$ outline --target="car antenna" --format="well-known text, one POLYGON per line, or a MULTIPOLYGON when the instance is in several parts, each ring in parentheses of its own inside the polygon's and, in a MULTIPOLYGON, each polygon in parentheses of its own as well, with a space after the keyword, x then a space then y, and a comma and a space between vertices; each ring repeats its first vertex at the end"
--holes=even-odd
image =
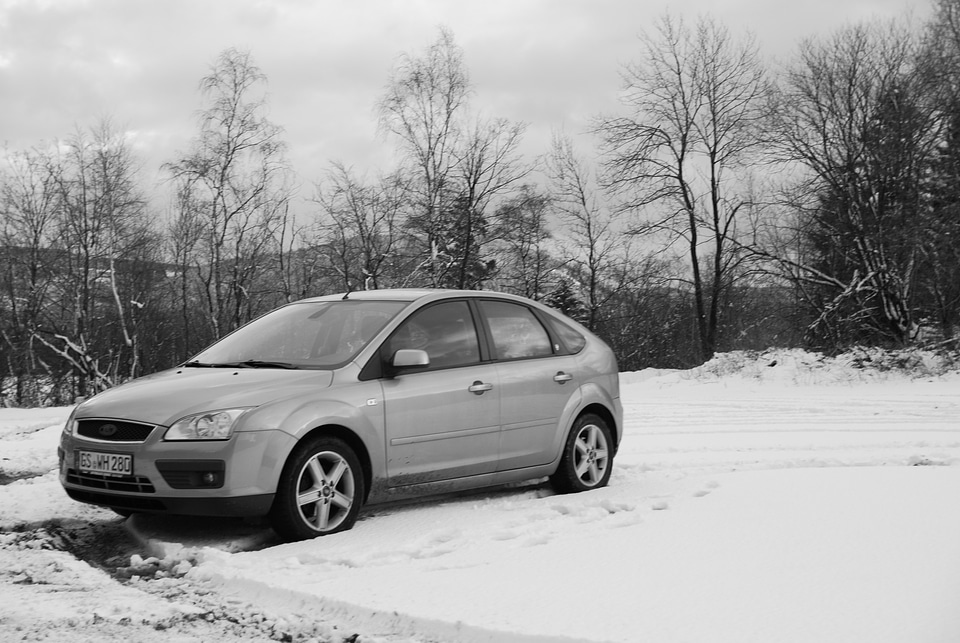
POLYGON ((343 301, 344 301, 348 300, 350 293, 350 291, 348 291, 343 295, 342 300, 343 301))

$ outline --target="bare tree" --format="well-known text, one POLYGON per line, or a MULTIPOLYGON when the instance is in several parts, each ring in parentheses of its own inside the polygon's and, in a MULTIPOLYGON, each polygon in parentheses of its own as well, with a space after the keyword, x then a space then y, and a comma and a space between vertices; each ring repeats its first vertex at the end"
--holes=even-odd
POLYGON ((203 327, 203 317, 198 318, 195 313, 197 303, 202 299, 196 291, 196 286, 201 279, 196 264, 197 251, 204 235, 204 223, 201 219, 202 204, 197 202, 193 190, 183 183, 176 192, 169 223, 166 231, 167 255, 173 267, 173 281, 175 290, 170 295, 171 301, 178 303, 179 328, 176 354, 184 360, 213 337, 202 331, 197 331, 196 327, 203 327))
POLYGON ((147 295, 147 287, 133 279, 136 263, 152 256, 153 236, 146 213, 146 201, 137 183, 139 167, 122 132, 118 132, 108 120, 104 120, 89 133, 81 130, 60 146, 62 153, 50 170, 58 192, 57 237, 52 246, 57 252, 58 294, 44 312, 44 323, 33 336, 74 369, 79 396, 95 392, 140 374, 141 357, 139 312, 147 295))
POLYGON ((502 119, 471 118, 468 101, 472 92, 462 53, 449 30, 441 29, 438 39, 420 56, 402 55, 378 104, 380 128, 398 139, 412 181, 411 187, 415 208, 407 220, 408 228, 421 247, 420 273, 426 273, 425 283, 433 286, 478 287, 490 268, 481 253, 489 227, 487 208, 495 197, 503 195, 527 175, 531 169, 520 161, 517 150, 525 126, 502 119))
POLYGON ((496 253, 499 266, 496 279, 499 288, 536 300, 542 298, 550 284, 549 274, 557 265, 549 253, 547 245, 551 238, 548 222, 550 210, 550 197, 527 184, 516 195, 502 203, 495 212, 495 243, 499 249, 496 253))
POLYGON ((737 237, 741 211, 750 199, 741 192, 739 171, 747 170, 763 141, 762 126, 765 116, 767 83, 753 38, 736 41, 725 28, 708 18, 701 19, 692 31, 680 20, 665 16, 658 22, 656 32, 642 36, 642 61, 625 66, 623 103, 632 112, 628 116, 603 119, 597 128, 603 138, 608 185, 621 196, 623 212, 640 212, 644 219, 634 232, 644 235, 666 235, 669 243, 682 241, 689 259, 689 279, 693 289, 702 360, 710 358, 716 349, 724 291, 732 286, 743 256, 732 241, 737 237))
POLYGON ((37 395, 39 389, 32 386, 35 374, 42 369, 50 377, 49 367, 38 352, 34 336, 40 326, 42 313, 47 304, 55 274, 50 265, 53 259, 48 250, 56 236, 55 230, 59 196, 50 168, 50 153, 40 150, 7 154, 7 164, 0 176, 0 209, 3 225, 0 229, 0 265, 4 304, 0 309, 0 339, 7 349, 3 351, 6 371, 12 376, 14 385, 12 400, 17 404, 42 402, 37 395))
POLYGON ((441 215, 453 202, 453 173, 457 158, 455 154, 462 133, 459 115, 465 107, 471 90, 461 51, 449 30, 441 29, 439 38, 419 58, 403 53, 378 105, 380 127, 399 139, 402 152, 412 167, 417 180, 415 189, 417 213, 415 224, 422 230, 429 258, 426 262, 433 286, 439 285, 438 277, 442 271, 439 265, 439 246, 444 242, 441 215))
POLYGON ((565 239, 560 240, 563 250, 562 267, 576 282, 586 308, 584 323, 592 330, 596 327, 604 305, 629 285, 629 240, 615 228, 613 214, 603 199, 590 165, 578 155, 570 139, 555 132, 550 153, 543 162, 549 180, 553 206, 561 222, 565 224, 565 239))
POLYGON ((802 191, 810 196, 797 213, 798 243, 787 253, 777 253, 780 264, 816 312, 810 333, 838 347, 857 341, 888 341, 900 344, 911 340, 918 333, 914 291, 928 224, 920 187, 940 131, 940 110, 928 76, 918 66, 918 39, 902 24, 874 24, 850 26, 825 39, 804 42, 798 62, 787 70, 778 95, 775 146, 782 159, 806 170, 802 191))
POLYGON ((194 262, 195 271, 202 283, 208 323, 215 338, 252 318, 258 306, 254 291, 258 268, 270 249, 292 193, 280 129, 265 116, 266 98, 258 89, 267 79, 247 52, 229 49, 221 53, 208 76, 204 77, 200 85, 207 104, 200 116, 200 132, 190 152, 167 166, 180 191, 187 191, 191 196, 183 202, 198 206, 197 219, 203 223, 203 233, 194 262))
POLYGON ((503 118, 489 121, 478 119, 465 138, 463 147, 456 152, 461 211, 466 215, 460 223, 459 248, 453 284, 460 289, 479 287, 488 270, 481 275, 472 275, 481 254, 480 247, 492 237, 482 234, 488 226, 486 211, 493 199, 509 191, 530 173, 531 167, 520 159, 517 150, 526 125, 512 123, 503 118))
POLYGON ((321 236, 330 258, 330 264, 340 277, 343 290, 378 289, 391 281, 395 284, 401 277, 395 272, 398 261, 398 245, 401 234, 399 228, 408 190, 406 181, 398 174, 381 178, 377 184, 366 184, 341 164, 334 164, 326 177, 326 182, 317 185, 315 201, 321 208, 321 236))
POLYGON ((960 69, 958 65, 960 61, 960 0, 934 0, 935 13, 929 25, 928 31, 930 50, 924 53, 937 57, 935 64, 940 73, 939 77, 951 83, 953 92, 960 89, 960 69))
POLYGON ((315 241, 309 224, 299 223, 291 208, 287 207, 276 233, 276 268, 279 276, 280 290, 278 303, 287 303, 323 292, 317 290, 323 257, 309 245, 315 241))

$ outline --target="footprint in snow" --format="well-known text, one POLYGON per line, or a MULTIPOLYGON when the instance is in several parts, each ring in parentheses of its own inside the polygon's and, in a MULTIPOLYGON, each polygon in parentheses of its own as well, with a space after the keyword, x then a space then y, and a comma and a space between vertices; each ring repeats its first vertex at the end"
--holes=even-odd
POLYGON ((605 500, 600 503, 601 507, 605 509, 608 513, 613 514, 624 512, 631 512, 636 509, 636 505, 631 503, 623 502, 616 502, 608 500, 605 500))
POLYGON ((421 550, 412 552, 410 556, 413 559, 426 559, 439 557, 455 551, 454 546, 445 546, 430 547, 421 550))
POLYGON ((547 544, 551 539, 550 535, 544 534, 539 535, 531 536, 522 541, 521 545, 525 547, 530 547, 547 544))
POLYGON ((627 513, 620 513, 612 516, 609 522, 605 523, 610 529, 628 527, 642 523, 643 521, 640 515, 635 512, 631 512, 627 513))
POLYGON ((431 535, 418 550, 414 551, 411 555, 412 558, 430 558, 444 555, 455 550, 455 541, 461 537, 461 532, 458 530, 450 530, 431 535))
POLYGON ((692 495, 695 497, 702 497, 707 495, 713 490, 720 486, 718 482, 714 480, 706 481, 704 488, 699 490, 692 495))
POLYGON ((461 531, 455 529, 438 533, 433 535, 428 542, 432 544, 441 544, 449 542, 461 536, 461 531))
POLYGON ((564 505, 554 505, 550 508, 561 515, 570 515, 572 512, 572 508, 568 506, 564 505))

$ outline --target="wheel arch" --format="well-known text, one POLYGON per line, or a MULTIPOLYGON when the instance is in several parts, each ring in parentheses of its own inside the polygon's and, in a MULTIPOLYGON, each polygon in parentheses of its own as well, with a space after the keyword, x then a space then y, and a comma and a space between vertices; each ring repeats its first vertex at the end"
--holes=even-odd
POLYGON ((604 405, 599 403, 591 403, 579 411, 570 429, 582 415, 593 414, 599 416, 606 423, 612 434, 614 443, 614 455, 619 448, 621 428, 617 423, 614 413, 604 405))
POLYGON ((364 480, 364 494, 363 500, 365 504, 370 494, 372 479, 372 465, 371 456, 365 444, 358 434, 346 427, 338 424, 325 424, 316 427, 300 437, 298 444, 310 439, 321 437, 335 437, 346 443, 354 452, 360 461, 364 480))

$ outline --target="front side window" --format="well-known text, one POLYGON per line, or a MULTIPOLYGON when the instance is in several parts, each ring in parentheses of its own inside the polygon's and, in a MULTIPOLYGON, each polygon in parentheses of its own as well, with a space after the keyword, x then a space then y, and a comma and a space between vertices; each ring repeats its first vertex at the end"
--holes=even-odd
POLYGON ((349 361, 395 316, 409 304, 395 301, 350 300, 329 302, 302 302, 285 306, 254 320, 195 356, 187 366, 234 366, 332 369, 349 361))
POLYGON ((493 340, 496 359, 504 360, 550 356, 554 354, 552 345, 548 333, 530 309, 524 306, 507 302, 483 300, 478 304, 487 322, 493 340))
POLYGON ((406 349, 417 349, 426 351, 430 360, 430 369, 446 368, 474 364, 480 362, 480 354, 478 338, 469 307, 466 302, 456 301, 433 305, 416 312, 400 326, 388 340, 386 346, 387 359, 391 359, 397 350, 406 349))

